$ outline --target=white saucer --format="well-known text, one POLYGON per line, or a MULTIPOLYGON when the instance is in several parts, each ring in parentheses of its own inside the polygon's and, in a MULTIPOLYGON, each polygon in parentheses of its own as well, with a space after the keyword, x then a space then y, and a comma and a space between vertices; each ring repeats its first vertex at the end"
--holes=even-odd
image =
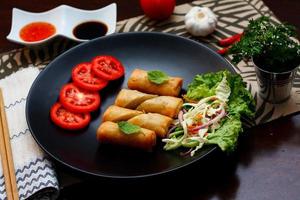
POLYGON ((59 35, 80 42, 88 41, 76 38, 73 33, 73 29, 78 25, 85 22, 92 21, 98 21, 106 24, 108 29, 106 35, 111 34, 115 32, 116 26, 117 12, 116 3, 113 3, 101 9, 93 10, 84 10, 65 5, 62 5, 48 11, 39 13, 34 13, 25 11, 15 8, 13 10, 12 20, 12 24, 11 29, 9 35, 7 35, 7 39, 14 42, 25 45, 38 45, 46 42, 59 35), (46 22, 50 23, 55 26, 56 30, 55 34, 43 40, 32 42, 28 42, 21 39, 19 34, 21 29, 26 25, 33 22, 46 22))

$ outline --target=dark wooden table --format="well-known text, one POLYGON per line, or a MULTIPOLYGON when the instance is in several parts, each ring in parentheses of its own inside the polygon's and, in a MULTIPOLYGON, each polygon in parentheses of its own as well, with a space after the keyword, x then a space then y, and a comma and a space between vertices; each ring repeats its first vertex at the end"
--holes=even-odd
MULTIPOLYGON (((218 151, 196 164, 178 172, 157 178, 141 180, 122 181, 118 180, 94 180, 84 177, 80 177, 87 180, 79 184, 64 188, 61 192, 60 199, 94 199, 98 199, 120 197, 126 199, 151 199, 155 198, 210 199, 234 199, 257 200, 268 199, 272 200, 281 199, 295 200, 300 198, 300 114, 294 114, 266 124, 255 127, 249 130, 241 137, 237 151, 231 155, 225 155, 218 151)), ((40 12, 50 9, 61 4, 66 4, 85 9, 93 9, 101 7, 115 1, 109 0, 92 0, 88 1, 76 0, 46 0, 42 1, 38 0, 25 1, 17 0, 1 0, 0 13, 1 22, 0 27, 0 52, 8 51, 21 46, 12 43, 6 40, 6 36, 9 31, 11 23, 11 12, 13 7, 17 7, 26 10, 40 12)), ((270 8, 282 21, 286 21, 295 25, 300 29, 300 0, 263 0, 270 8)), ((142 14, 137 0, 121 0, 117 1, 118 6, 118 20, 120 20, 142 14)), ((189 0, 177 0, 177 5, 188 1, 189 0)), ((59 171, 63 171, 67 169, 59 169, 59 171)))

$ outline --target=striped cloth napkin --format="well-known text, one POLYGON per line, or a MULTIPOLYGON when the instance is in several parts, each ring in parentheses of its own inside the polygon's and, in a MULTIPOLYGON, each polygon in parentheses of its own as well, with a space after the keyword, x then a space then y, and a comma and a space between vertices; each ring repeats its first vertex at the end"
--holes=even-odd
MULTIPOLYGON (((30 66, 29 68, 23 69, 9 76, 4 79, 0 80, 0 86, 3 92, 5 109, 7 118, 14 164, 18 190, 20 199, 26 199, 35 196, 35 199, 48 199, 58 194, 58 181, 53 166, 44 153, 39 147, 31 135, 26 122, 25 111, 26 98, 33 81, 39 73, 38 69, 30 66), (40 193, 39 191, 44 191, 40 193)), ((5 186, 2 166, 0 166, 0 199, 6 199, 5 186)))

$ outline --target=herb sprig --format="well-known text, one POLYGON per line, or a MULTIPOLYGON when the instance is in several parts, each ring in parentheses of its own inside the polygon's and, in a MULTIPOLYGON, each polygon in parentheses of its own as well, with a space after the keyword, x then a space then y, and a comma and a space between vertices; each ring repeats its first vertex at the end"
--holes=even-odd
POLYGON ((148 79, 149 81, 159 85, 160 84, 162 84, 166 82, 167 80, 168 82, 169 77, 165 72, 158 70, 154 70, 152 71, 148 71, 147 73, 148 79))
POLYGON ((285 24, 279 24, 272 22, 269 17, 264 16, 254 20, 250 20, 249 24, 239 42, 235 43, 229 50, 229 53, 233 55, 233 63, 239 63, 242 59, 247 61, 252 58, 253 58, 257 65, 267 70, 275 72, 280 72, 289 70, 295 67, 300 64, 300 45, 291 38, 292 37, 296 36, 295 27, 291 25, 285 24))
POLYGON ((141 130, 141 127, 138 126, 128 122, 124 121, 121 121, 117 123, 119 128, 123 133, 128 135, 132 134, 137 133, 141 130))

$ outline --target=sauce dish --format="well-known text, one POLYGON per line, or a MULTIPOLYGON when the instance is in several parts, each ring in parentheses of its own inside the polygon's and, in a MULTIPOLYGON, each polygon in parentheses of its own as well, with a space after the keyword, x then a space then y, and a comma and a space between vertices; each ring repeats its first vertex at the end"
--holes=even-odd
MULTIPOLYGON (((85 39, 77 38, 74 34, 74 30, 78 25, 89 22, 99 22, 106 26, 106 31, 103 35, 108 35, 114 33, 116 28, 116 20, 117 16, 116 5, 117 4, 113 3, 105 7, 95 10, 84 10, 65 5, 62 5, 48 11, 39 13, 34 13, 25 11, 15 8, 13 10, 12 20, 12 24, 10 32, 7 36, 7 39, 11 41, 29 46, 34 45, 38 45, 46 42, 57 36, 63 36, 72 40, 80 42, 88 41, 89 39, 83 38, 85 39), (27 41, 23 40, 20 36, 20 32, 22 28, 29 24, 35 23, 36 22, 44 22, 52 24, 55 28, 55 33, 44 39, 35 41, 27 41)), ((87 32, 89 31, 88 26, 86 26, 87 32)))

